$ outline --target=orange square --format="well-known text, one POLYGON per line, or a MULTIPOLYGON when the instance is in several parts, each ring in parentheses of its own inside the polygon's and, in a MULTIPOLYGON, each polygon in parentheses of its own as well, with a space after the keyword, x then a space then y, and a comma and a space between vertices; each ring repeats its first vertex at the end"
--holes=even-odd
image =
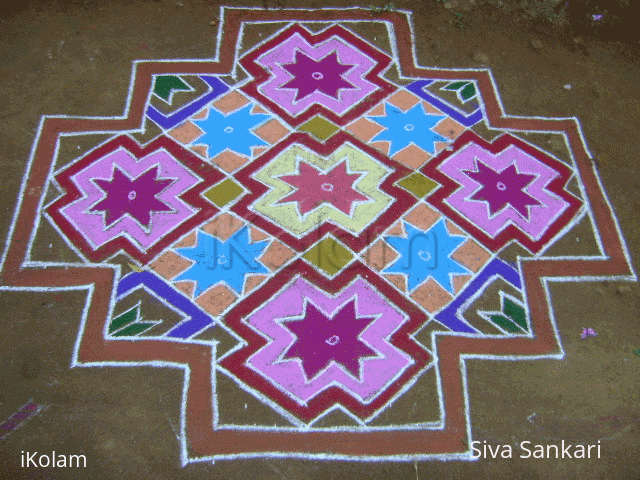
POLYGON ((450 294, 434 280, 431 278, 415 290, 410 296, 418 303, 429 312, 433 313, 443 307, 453 299, 452 295, 450 294))
POLYGON ((388 102, 404 111, 406 111, 418 104, 420 100, 417 96, 405 90, 400 90, 389 97, 388 102))
POLYGON ((435 224, 441 217, 440 213, 423 203, 421 203, 408 213, 404 218, 412 224, 422 230, 425 231, 435 224))
POLYGON ((219 284, 210 288, 196 298, 196 303, 209 313, 215 316, 219 315, 227 308, 236 301, 237 297, 230 289, 223 285, 219 284))
POLYGON ((392 159, 415 170, 421 167, 431 157, 428 153, 416 145, 411 144, 394 154, 392 159))
POLYGON ((239 92, 234 90, 214 102, 213 105, 220 111, 225 114, 227 114, 240 108, 248 104, 249 100, 243 95, 239 92))
POLYGON ((227 213, 219 214, 201 228, 201 229, 210 234, 215 236, 221 240, 226 240, 232 236, 237 231, 244 226, 243 222, 232 215, 227 213))
POLYGON ((150 264, 150 267, 165 279, 170 280, 174 278, 191 266, 191 262, 183 257, 174 252, 169 250, 158 257, 155 261, 150 264))

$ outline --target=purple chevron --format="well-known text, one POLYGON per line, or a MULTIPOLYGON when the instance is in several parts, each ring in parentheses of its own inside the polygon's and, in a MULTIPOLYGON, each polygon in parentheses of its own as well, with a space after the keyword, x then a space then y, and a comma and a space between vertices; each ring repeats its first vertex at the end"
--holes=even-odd
POLYGON ((454 119, 466 127, 470 127, 482 120, 483 116, 481 108, 479 107, 470 114, 462 114, 459 110, 444 102, 444 101, 428 92, 425 88, 431 84, 436 80, 430 79, 432 80, 418 80, 406 86, 407 89, 454 119))
POLYGON ((211 101, 229 90, 228 86, 217 78, 213 76, 200 76, 201 79, 211 87, 212 91, 202 96, 170 115, 164 115, 152 106, 149 106, 146 113, 147 116, 162 128, 166 130, 172 128, 198 112, 211 101))
POLYGON ((142 285, 156 294, 185 315, 187 319, 174 327, 164 336, 175 338, 186 339, 201 331, 208 326, 213 324, 211 317, 207 314, 203 312, 197 307, 186 297, 172 288, 161 278, 147 271, 141 272, 133 272, 122 278, 118 284, 117 293, 118 298, 125 296, 142 285))
POLYGON ((489 263, 472 282, 469 283, 462 293, 457 296, 447 307, 435 316, 435 320, 441 323, 455 332, 466 333, 481 333, 469 325, 464 320, 458 312, 465 302, 483 287, 487 285, 497 276, 501 277, 516 288, 521 289, 521 281, 518 271, 507 263, 496 258, 489 263))

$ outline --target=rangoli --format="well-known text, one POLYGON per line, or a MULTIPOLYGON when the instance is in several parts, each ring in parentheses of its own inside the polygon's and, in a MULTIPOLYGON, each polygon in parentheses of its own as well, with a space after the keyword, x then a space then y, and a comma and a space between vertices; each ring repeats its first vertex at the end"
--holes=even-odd
POLYGON ((363 9, 277 10, 222 8, 217 57, 207 60, 140 61, 135 63, 125 116, 117 118, 43 117, 2 263, 2 289, 81 290, 88 292, 71 366, 148 366, 183 369, 184 379, 180 444, 182 463, 262 456, 363 460, 471 459, 472 432, 464 361, 473 358, 500 360, 561 358, 563 353, 547 288, 549 282, 606 278, 635 279, 615 217, 600 184, 577 120, 513 117, 504 113, 489 70, 447 70, 416 65, 409 12, 372 13, 363 9), (230 394, 261 410, 258 416, 227 408, 230 394), (567 257, 557 247, 580 231, 581 252, 567 257), (87 147, 67 148, 69 140, 85 136, 87 147), (50 243, 51 256, 35 253, 43 242, 50 243))

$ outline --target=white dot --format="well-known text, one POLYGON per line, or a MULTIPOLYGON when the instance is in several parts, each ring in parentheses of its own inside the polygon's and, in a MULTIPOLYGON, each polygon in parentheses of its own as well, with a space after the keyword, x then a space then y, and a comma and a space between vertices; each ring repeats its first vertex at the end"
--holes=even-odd
POLYGON ((505 191, 507 188, 505 184, 501 182, 498 182, 496 186, 497 186, 498 190, 505 191))
POLYGON ((136 191, 133 191, 133 190, 128 193, 128 199, 131 201, 135 199, 137 194, 136 195, 136 191))
POLYGON ((324 341, 326 343, 332 346, 333 346, 339 343, 340 339, 337 335, 334 335, 331 337, 324 341))
POLYGON ((312 74, 312 78, 314 78, 316 80, 321 80, 323 78, 323 74, 320 72, 313 72, 312 74))
POLYGON ((229 126, 225 128, 224 127, 224 132, 227 133, 232 133, 233 131, 233 127, 229 126))
POLYGON ((321 186, 322 190, 329 192, 333 191, 334 190, 334 186, 332 184, 328 183, 323 183, 321 186))
POLYGON ((414 128, 415 128, 413 124, 406 124, 404 127, 405 130, 409 132, 410 131, 414 130, 414 128))

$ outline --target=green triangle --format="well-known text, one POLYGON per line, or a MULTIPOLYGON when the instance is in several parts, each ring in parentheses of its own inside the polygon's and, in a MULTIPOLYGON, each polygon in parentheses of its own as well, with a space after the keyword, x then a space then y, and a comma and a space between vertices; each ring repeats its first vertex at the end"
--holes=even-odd
POLYGON ((188 84, 187 84, 181 79, 177 76, 167 75, 163 76, 156 77, 154 85, 154 93, 166 101, 168 101, 170 95, 173 90, 191 90, 188 84))
POLYGON ((136 306, 120 315, 111 321, 108 331, 110 334, 115 331, 119 329, 136 321, 138 317, 139 307, 140 306, 136 306))
POLYGON ((521 333, 521 330, 508 318, 501 314, 495 314, 490 316, 491 321, 498 326, 509 333, 521 333))
POLYGON ((147 323, 143 322, 141 323, 135 323, 126 327, 111 335, 114 337, 133 336, 138 335, 149 329, 157 323, 147 323))
POLYGON ((475 87, 473 83, 470 83, 464 87, 460 92, 460 94, 463 100, 463 102, 465 102, 472 98, 476 95, 476 92, 475 87))
POLYGON ((442 87, 446 90, 452 90, 456 91, 460 89, 466 85, 470 83, 471 82, 465 81, 456 81, 458 82, 453 82, 448 84, 444 87, 442 87))
POLYGON ((527 331, 529 330, 526 318, 526 314, 524 308, 519 305, 511 300, 507 297, 504 297, 503 311, 505 315, 522 328, 527 331))

